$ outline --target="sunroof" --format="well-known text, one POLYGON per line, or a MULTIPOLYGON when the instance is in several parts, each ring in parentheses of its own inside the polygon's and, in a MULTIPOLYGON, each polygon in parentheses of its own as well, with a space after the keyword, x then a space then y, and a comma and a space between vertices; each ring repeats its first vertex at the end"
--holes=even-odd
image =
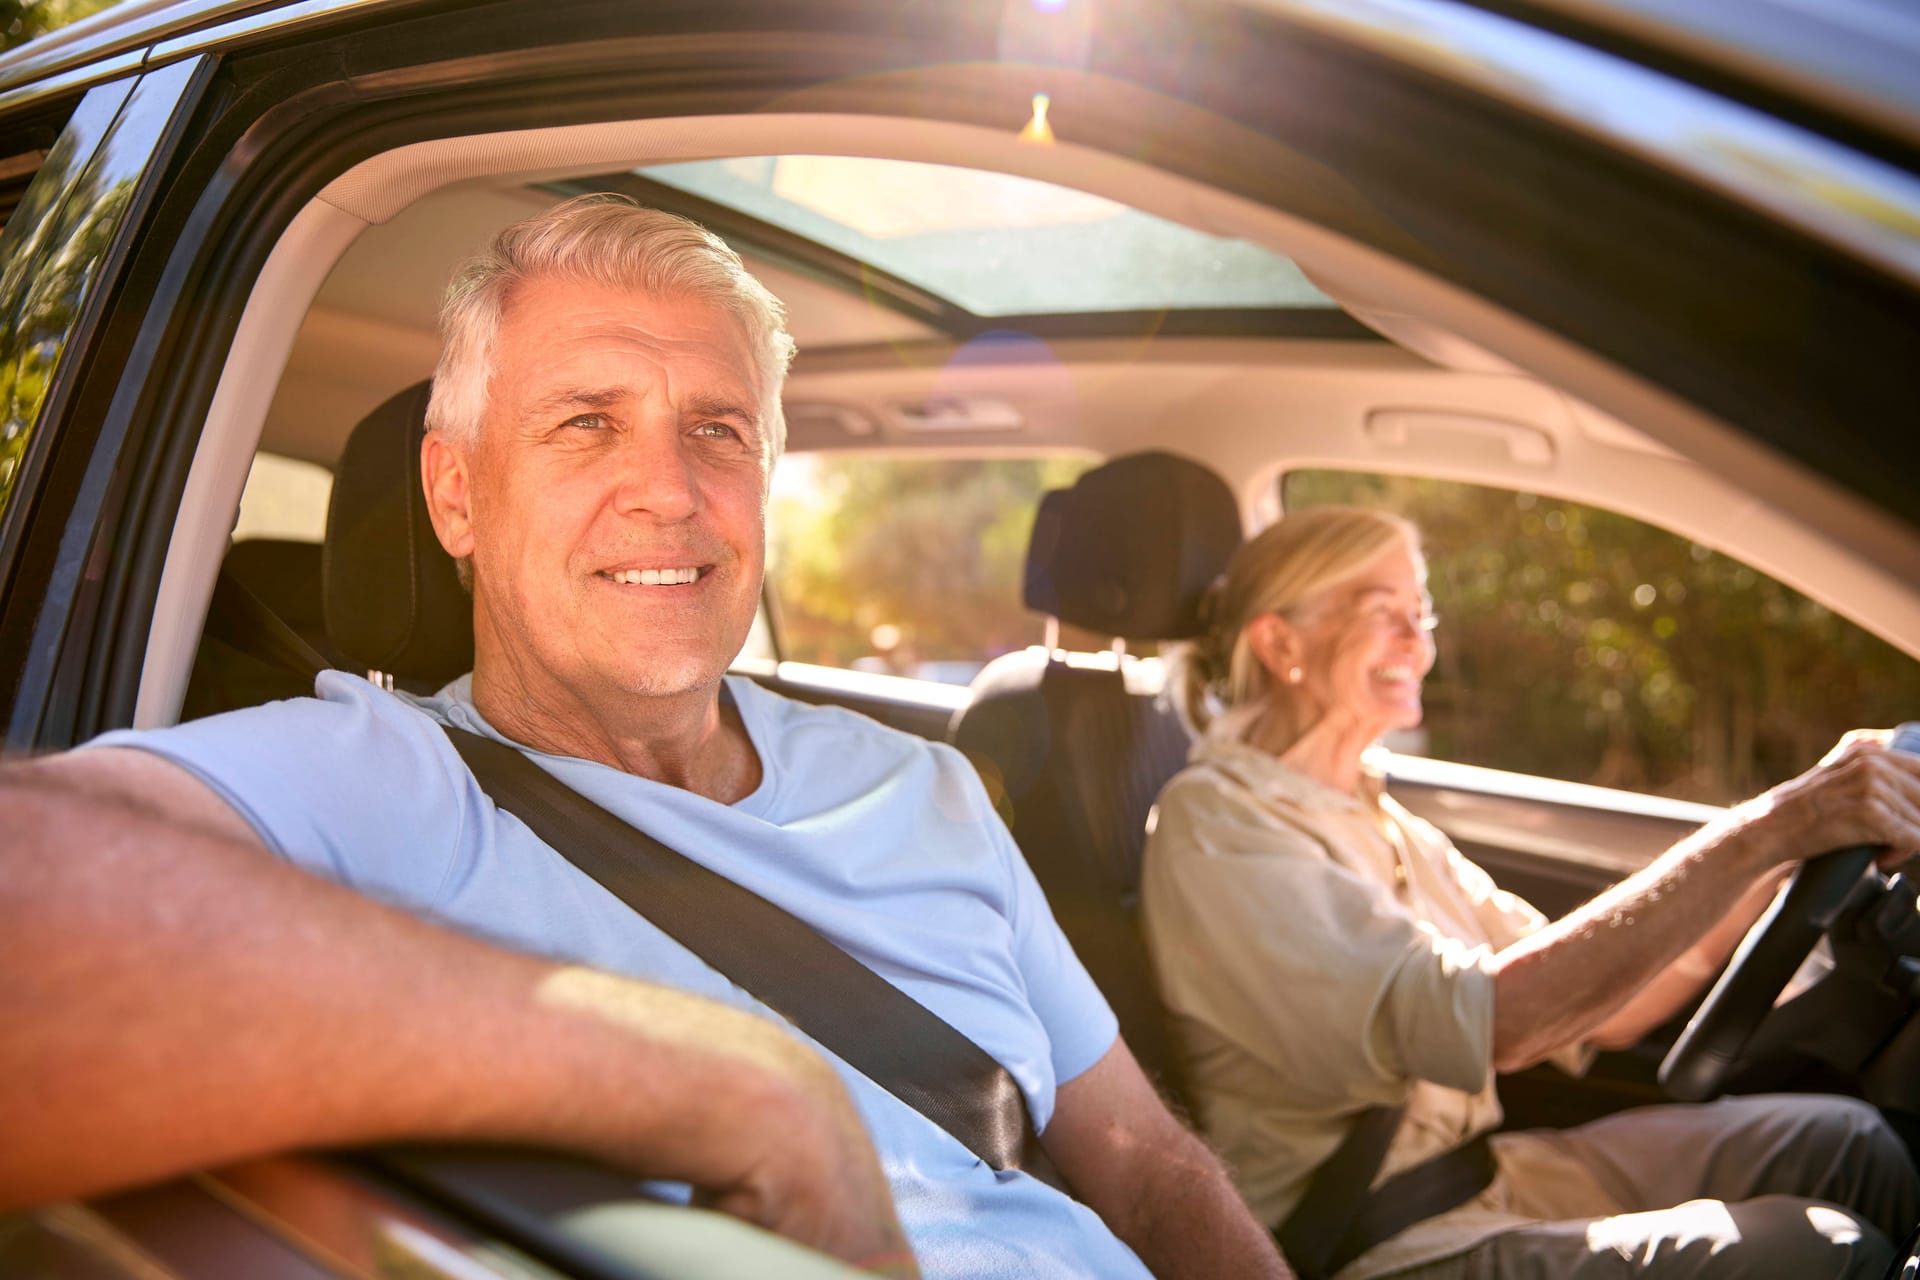
POLYGON ((1332 308, 1337 304, 1312 286, 1292 260, 1250 243, 1200 232, 1106 199, 1045 182, 997 173, 913 162, 833 156, 765 156, 662 165, 636 170, 638 174, 791 231, 859 260, 982 316, 1234 308, 1332 308))

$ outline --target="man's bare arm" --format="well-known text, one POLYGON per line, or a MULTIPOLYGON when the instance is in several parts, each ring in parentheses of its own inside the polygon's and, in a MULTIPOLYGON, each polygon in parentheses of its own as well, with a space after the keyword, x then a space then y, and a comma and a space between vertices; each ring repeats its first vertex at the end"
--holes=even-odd
POLYGON ((1252 1218, 1217 1157, 1166 1108, 1123 1041, 1119 1041, 1089 1070, 1059 1088, 1053 1115, 1042 1136, 1042 1145, 1075 1192, 1134 1251, 1156 1277, 1291 1277, 1269 1232, 1252 1218))
POLYGON ((792 1037, 754 1016, 676 991, 501 950, 373 902, 272 859, 240 817, 188 773, 143 752, 103 750, 0 766, 0 806, 4 806, 0 884, 0 1080, 0 1207, 82 1195, 275 1150, 411 1139, 479 1139, 562 1147, 709 1190, 717 1207, 853 1262, 913 1273, 879 1163, 831 1067, 792 1037))

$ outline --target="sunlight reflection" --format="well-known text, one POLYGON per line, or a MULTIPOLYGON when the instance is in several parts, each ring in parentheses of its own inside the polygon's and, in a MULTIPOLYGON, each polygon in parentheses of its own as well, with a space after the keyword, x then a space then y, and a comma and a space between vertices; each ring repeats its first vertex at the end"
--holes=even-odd
POLYGON ((1035 93, 1032 98, 1032 117, 1019 134, 1019 141, 1041 145, 1052 145, 1055 139, 1047 117, 1050 103, 1050 95, 1043 93, 1035 93))

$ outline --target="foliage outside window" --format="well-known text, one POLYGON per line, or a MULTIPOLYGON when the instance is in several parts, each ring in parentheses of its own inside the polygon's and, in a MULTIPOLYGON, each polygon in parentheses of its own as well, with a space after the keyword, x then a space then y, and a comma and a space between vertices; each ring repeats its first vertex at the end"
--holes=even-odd
POLYGON ((0 50, 10 50, 52 30, 110 7, 114 0, 0 0, 0 50))
POLYGON ((1851 728, 1897 724, 1920 709, 1920 663, 1807 598, 1725 555, 1633 519, 1573 502, 1452 482, 1340 472, 1294 472, 1281 482, 1287 510, 1330 500, 1382 507, 1411 518, 1423 532, 1440 626, 1438 659, 1426 687, 1426 752, 1438 758, 1712 803, 1733 803, 1805 770, 1851 728))
POLYGON ((0 278, 0 511, 7 505, 30 439, 85 296, 130 203, 133 183, 126 178, 101 187, 97 171, 85 171, 73 193, 64 189, 77 160, 73 134, 63 134, 44 161, 27 196, 9 218, 0 278), (51 212, 46 206, 51 199, 61 201, 51 212))
POLYGON ((781 655, 786 660, 964 684, 993 657, 1041 642, 1045 620, 1023 608, 1021 588, 1027 543, 1040 494, 1069 484, 1097 460, 1078 456, 940 459, 794 454, 780 460, 772 499, 769 580, 773 590, 781 655))

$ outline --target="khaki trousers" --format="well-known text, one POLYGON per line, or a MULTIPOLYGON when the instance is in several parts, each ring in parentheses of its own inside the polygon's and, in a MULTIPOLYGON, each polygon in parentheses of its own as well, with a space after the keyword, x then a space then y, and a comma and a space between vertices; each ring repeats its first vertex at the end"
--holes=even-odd
POLYGON ((1592 1203, 1568 1204, 1565 1185, 1554 1187, 1555 1203, 1530 1203, 1525 1183, 1514 1186, 1515 1210, 1542 1221, 1503 1231, 1452 1257, 1392 1274, 1412 1280, 1737 1280, 1882 1280, 1898 1245, 1920 1224, 1920 1181, 1903 1145, 1871 1106, 1844 1098, 1781 1095, 1731 1099, 1696 1106, 1668 1105, 1629 1111, 1568 1131, 1526 1135, 1557 1148, 1592 1173, 1592 1203))

